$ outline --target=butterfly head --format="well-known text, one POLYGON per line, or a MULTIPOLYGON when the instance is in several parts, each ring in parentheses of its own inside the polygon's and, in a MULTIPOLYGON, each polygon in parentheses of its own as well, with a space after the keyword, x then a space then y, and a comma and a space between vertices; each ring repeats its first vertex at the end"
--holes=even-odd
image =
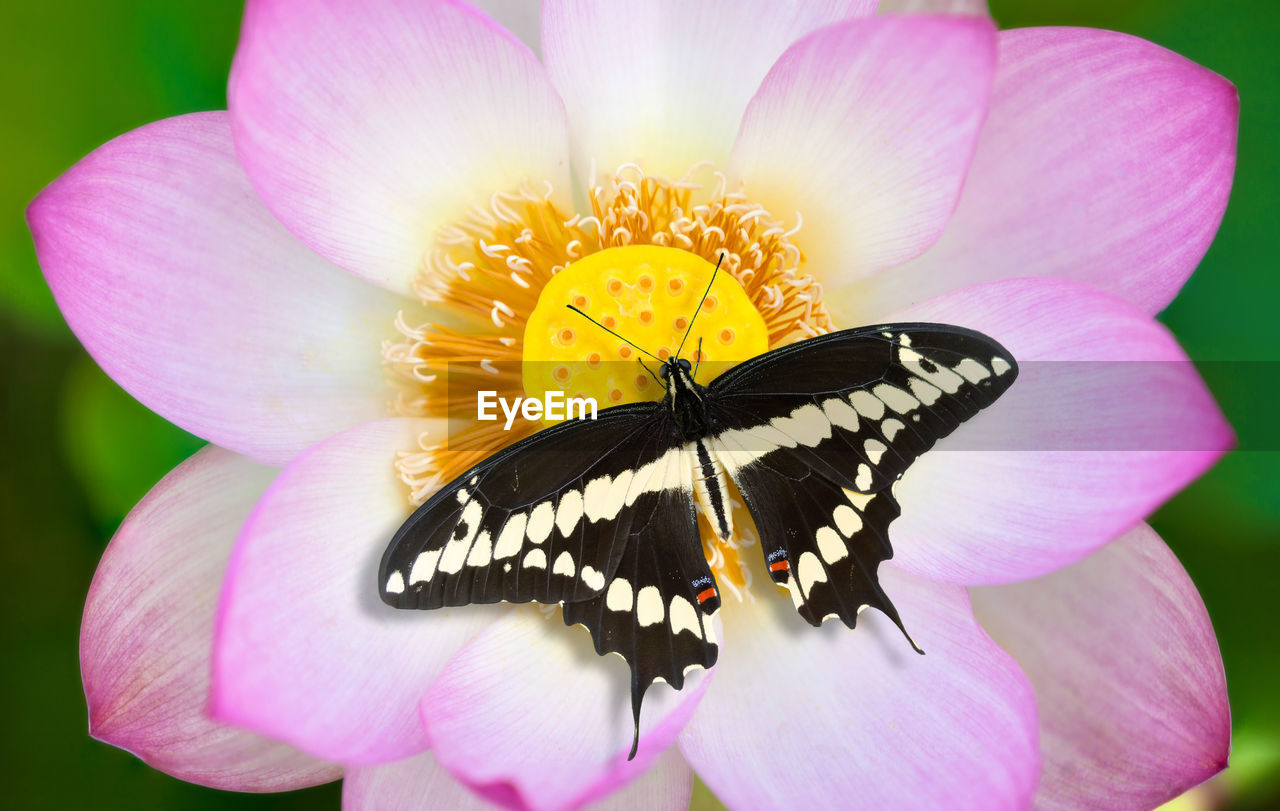
POLYGON ((663 363, 658 372, 659 376, 664 383, 668 382, 673 373, 678 374, 682 372, 687 375, 691 374, 693 368, 687 359, 672 357, 663 363))

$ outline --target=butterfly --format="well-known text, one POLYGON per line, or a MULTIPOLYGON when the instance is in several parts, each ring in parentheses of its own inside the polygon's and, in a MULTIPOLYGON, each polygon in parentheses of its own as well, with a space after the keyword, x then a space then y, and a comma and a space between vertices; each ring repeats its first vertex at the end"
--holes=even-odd
POLYGON ((379 588, 382 601, 397 608, 424 609, 497 602, 559 604, 566 625, 585 625, 599 654, 618 653, 629 663, 635 735, 629 758, 636 756, 642 696, 655 681, 681 689, 689 672, 714 665, 719 647, 713 620, 722 599, 704 552, 696 518, 699 505, 721 541, 733 537, 732 481, 754 520, 770 579, 787 589, 800 615, 815 627, 834 617, 853 629, 862 610, 874 606, 907 631, 877 577, 877 565, 893 556, 887 526, 901 513, 891 488, 915 459, 1003 394, 1017 377, 1017 362, 997 341, 967 328, 931 323, 897 323, 833 332, 769 351, 729 369, 704 386, 695 381, 696 369, 677 352, 662 363, 655 376, 667 390, 661 402, 633 403, 600 410, 595 420, 577 420, 546 428, 487 458, 435 493, 396 531, 380 563, 379 588))

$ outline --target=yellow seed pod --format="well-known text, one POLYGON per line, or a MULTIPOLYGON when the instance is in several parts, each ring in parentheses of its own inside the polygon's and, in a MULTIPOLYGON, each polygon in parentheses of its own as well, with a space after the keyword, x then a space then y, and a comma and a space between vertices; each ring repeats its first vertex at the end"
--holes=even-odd
POLYGON ((568 308, 572 304, 609 329, 663 360, 676 352, 705 291, 706 295, 681 356, 701 365, 697 380, 704 384, 727 367, 769 350, 767 326, 740 283, 729 273, 719 272, 708 292, 715 266, 700 256, 679 249, 648 245, 610 248, 577 260, 549 281, 526 325, 523 343, 523 383, 526 396, 543 398, 548 390, 559 389, 571 397, 592 397, 600 408, 631 402, 660 399, 666 391, 637 361, 642 360, 656 373, 658 363, 568 308), (702 355, 695 354, 701 338, 702 355))

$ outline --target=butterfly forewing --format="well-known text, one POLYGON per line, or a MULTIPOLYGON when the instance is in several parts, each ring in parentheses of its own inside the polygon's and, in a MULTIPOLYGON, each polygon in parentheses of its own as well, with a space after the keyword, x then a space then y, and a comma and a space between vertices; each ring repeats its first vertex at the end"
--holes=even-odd
POLYGON ((402 608, 429 608, 474 603, 583 600, 602 591, 632 534, 632 516, 652 511, 667 481, 655 474, 676 445, 668 417, 656 402, 603 410, 597 420, 567 423, 539 432, 484 461, 446 486, 415 511, 393 538, 383 558, 380 573, 381 597, 390 604, 402 608))
POLYGON ((728 454, 724 459, 727 468, 772 464, 780 455, 794 459, 845 488, 864 493, 878 492, 897 479, 918 456, 994 400, 1012 383, 1018 370, 1010 355, 995 341, 974 331, 934 324, 894 324, 828 334, 767 353, 721 375, 707 387, 714 438, 728 454))

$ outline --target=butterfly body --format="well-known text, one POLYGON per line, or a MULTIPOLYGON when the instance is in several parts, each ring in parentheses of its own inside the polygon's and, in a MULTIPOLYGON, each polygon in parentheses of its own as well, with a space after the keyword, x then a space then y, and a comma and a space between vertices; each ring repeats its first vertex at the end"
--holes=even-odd
POLYGON ((887 526, 900 512, 891 488, 916 457, 995 400, 1017 377, 1016 362, 996 341, 970 330, 939 324, 889 324, 823 335, 766 353, 720 374, 707 387, 698 383, 687 360, 671 357, 658 369, 667 393, 662 400, 603 409, 595 420, 569 422, 538 432, 474 466, 418 508, 391 540, 379 570, 380 595, 391 606, 422 609, 500 601, 560 604, 566 624, 582 624, 591 632, 598 653, 619 652, 632 668, 632 703, 637 725, 643 692, 656 680, 680 689, 689 670, 713 666, 719 650, 713 618, 721 603, 719 588, 703 550, 695 513, 699 504, 721 542, 734 538, 731 481, 755 522, 762 564, 773 582, 787 589, 800 615, 814 626, 836 617, 852 629, 861 610, 875 606, 902 628, 902 621, 875 576, 878 565, 892 556, 887 526))

